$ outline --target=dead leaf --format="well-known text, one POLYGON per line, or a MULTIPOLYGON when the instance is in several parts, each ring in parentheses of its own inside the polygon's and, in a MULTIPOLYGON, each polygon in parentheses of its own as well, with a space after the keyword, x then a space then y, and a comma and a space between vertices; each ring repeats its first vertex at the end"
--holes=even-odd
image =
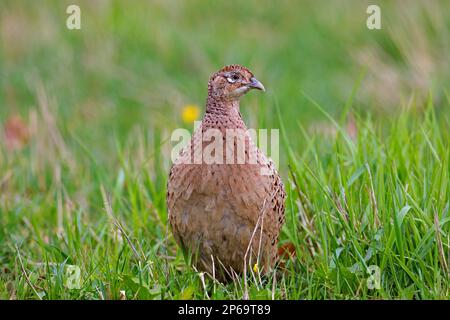
POLYGON ((21 149, 29 142, 30 136, 29 128, 20 115, 15 114, 9 117, 6 122, 4 126, 4 133, 5 145, 8 150, 12 151, 21 149))
POLYGON ((294 245, 292 242, 288 242, 281 245, 278 250, 278 254, 280 258, 285 259, 289 259, 290 257, 294 257, 296 254, 296 250, 294 245))

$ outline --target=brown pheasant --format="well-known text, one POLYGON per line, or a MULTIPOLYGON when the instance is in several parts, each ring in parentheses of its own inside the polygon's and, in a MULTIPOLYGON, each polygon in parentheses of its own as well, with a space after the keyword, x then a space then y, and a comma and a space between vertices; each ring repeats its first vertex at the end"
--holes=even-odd
POLYGON ((262 273, 269 271, 274 265, 277 259, 278 238, 284 219, 285 189, 272 161, 261 152, 252 141, 239 111, 239 99, 246 93, 252 89, 266 90, 247 68, 237 65, 229 65, 211 75, 208 85, 208 95, 205 112, 201 125, 195 130, 189 146, 182 150, 170 171, 168 182, 167 201, 169 220, 175 239, 182 249, 191 253, 194 265, 199 269, 222 281, 227 280, 257 264, 262 273))

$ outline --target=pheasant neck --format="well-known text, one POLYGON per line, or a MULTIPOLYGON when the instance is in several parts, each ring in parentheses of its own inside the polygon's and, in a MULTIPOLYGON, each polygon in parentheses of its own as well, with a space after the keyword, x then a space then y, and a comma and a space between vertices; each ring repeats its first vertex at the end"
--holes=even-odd
POLYGON ((246 128, 245 124, 242 119, 240 112, 239 100, 221 100, 208 97, 205 115, 204 118, 204 123, 209 125, 209 127, 227 127, 242 128, 246 128))

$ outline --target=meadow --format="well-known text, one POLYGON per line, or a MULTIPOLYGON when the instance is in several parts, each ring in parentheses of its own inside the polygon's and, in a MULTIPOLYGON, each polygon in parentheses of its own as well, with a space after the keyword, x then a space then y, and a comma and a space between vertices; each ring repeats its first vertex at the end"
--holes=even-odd
POLYGON ((252 299, 448 299, 450 291, 450 92, 450 4, 446 1, 377 1, 382 13, 382 30, 368 30, 366 25, 368 1, 137 1, 24 1, 2 0, 0 4, 0 299, 252 299), (238 281, 223 285, 198 272, 185 261, 168 228, 165 198, 167 176, 170 166, 171 132, 178 127, 192 130, 193 122, 204 110, 209 75, 228 63, 245 64, 264 84, 268 92, 250 94, 241 101, 241 111, 248 127, 280 129, 280 172, 287 188, 286 221, 279 244, 296 252, 273 273, 261 278, 256 269, 238 281), (66 7, 74 2, 81 6, 81 30, 66 29, 66 7))

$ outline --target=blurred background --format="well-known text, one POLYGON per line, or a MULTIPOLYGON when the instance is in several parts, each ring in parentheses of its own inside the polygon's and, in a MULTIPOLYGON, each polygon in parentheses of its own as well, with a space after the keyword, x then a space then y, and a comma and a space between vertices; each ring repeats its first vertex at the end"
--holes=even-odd
MULTIPOLYGON (((118 298, 119 289, 134 288, 135 283, 124 276, 139 274, 133 264, 118 273, 123 284, 111 275, 110 266, 132 254, 122 254, 119 233, 109 225, 101 192, 102 185, 112 196, 112 209, 145 252, 162 254, 157 261, 168 261, 184 276, 182 259, 172 260, 176 253, 175 243, 161 244, 166 235, 165 189, 171 149, 170 136, 173 129, 183 127, 192 130, 194 120, 202 118, 209 75, 228 63, 246 65, 266 87, 267 93, 253 92, 242 98, 241 112, 249 128, 283 128, 279 134, 287 142, 280 151, 280 171, 288 190, 294 190, 289 172, 286 145, 296 154, 300 182, 312 199, 311 215, 320 220, 322 212, 331 212, 340 217, 319 184, 341 192, 346 178, 354 192, 348 195, 358 224, 370 210, 371 198, 366 194, 368 179, 354 183, 371 163, 384 222, 392 220, 391 213, 404 212, 401 188, 415 191, 414 196, 424 209, 406 217, 412 227, 397 239, 411 242, 412 248, 434 230, 432 217, 425 223, 418 223, 440 198, 438 212, 449 212, 444 187, 432 187, 446 181, 446 137, 441 141, 439 128, 421 112, 430 105, 447 138, 449 125, 450 43, 450 4, 448 0, 410 1, 276 1, 70 0, 0 0, 0 274, 21 274, 19 248, 29 268, 39 270, 41 261, 55 261, 80 265, 86 273, 94 274, 88 293, 94 295, 106 283, 105 296, 118 298), (360 131, 357 153, 335 138, 337 129, 330 115, 354 138, 360 131), (366 28, 367 7, 376 3, 381 9, 381 31, 366 28), (66 8, 75 3, 81 8, 81 30, 68 30, 66 8), (321 179, 316 181, 307 173, 307 163, 321 179), (383 142, 384 133, 392 137, 383 142), (308 143, 306 133, 313 133, 308 143)), ((30 273, 31 281, 45 288, 46 298, 76 297, 61 286, 47 289, 41 273, 30 273)), ((297 194, 291 191, 285 240, 296 234, 297 194)), ((22 277, 11 286, 0 286, 0 297, 37 297, 24 289, 22 277)), ((312 253, 312 270, 318 270, 316 284, 331 288, 329 273, 322 273, 321 260, 312 253)), ((428 244, 421 255, 430 259, 417 273, 421 277, 437 264, 437 255, 428 254, 428 244)), ((322 244, 317 238, 310 242, 340 253, 338 232, 330 238, 332 245, 322 244)), ((410 273, 402 274, 403 265, 392 267, 392 275, 409 279, 410 273)), ((375 222, 372 234, 360 236, 365 239, 379 238, 375 222)), ((358 296, 361 280, 351 282, 358 296)), ((436 278, 428 277, 428 286, 438 286, 436 278)), ((296 284, 291 287, 311 289, 311 284, 296 284)), ((299 236, 307 239, 312 232, 299 231, 299 236)), ((353 258, 343 261, 350 268, 356 262, 353 258)), ((310 255, 301 252, 302 267, 310 255)), ((165 270, 155 282, 164 283, 165 270)), ((393 292, 395 297, 412 297, 393 292)), ((340 230, 340 223, 328 225, 340 230)), ((80 297, 91 297, 83 292, 80 297)))
POLYGON ((158 128, 163 136, 180 126, 191 127, 189 119, 183 119, 184 107, 194 104, 203 112, 209 75, 224 65, 234 63, 247 65, 261 80, 269 91, 264 95, 252 94, 244 98, 242 111, 249 126, 278 127, 273 105, 278 103, 290 135, 295 138, 298 124, 327 133, 328 128, 320 121, 323 117, 304 95, 308 95, 332 115, 339 115, 355 87, 353 107, 363 112, 369 111, 378 116, 387 116, 412 103, 420 108, 431 90, 436 107, 447 100, 445 89, 450 79, 449 51, 450 5, 449 1, 376 1, 381 8, 382 30, 368 30, 366 25, 368 1, 161 1, 28 1, 2 0, 0 4, 0 121, 3 125, 14 114, 38 127, 45 125, 45 117, 53 117, 64 136, 77 138, 99 159, 108 157, 107 150, 117 142, 126 140, 131 132, 139 128, 149 133, 158 128), (77 3, 81 9, 81 30, 67 30, 66 25, 66 7, 77 3), (38 106, 46 100, 47 112, 38 106))

